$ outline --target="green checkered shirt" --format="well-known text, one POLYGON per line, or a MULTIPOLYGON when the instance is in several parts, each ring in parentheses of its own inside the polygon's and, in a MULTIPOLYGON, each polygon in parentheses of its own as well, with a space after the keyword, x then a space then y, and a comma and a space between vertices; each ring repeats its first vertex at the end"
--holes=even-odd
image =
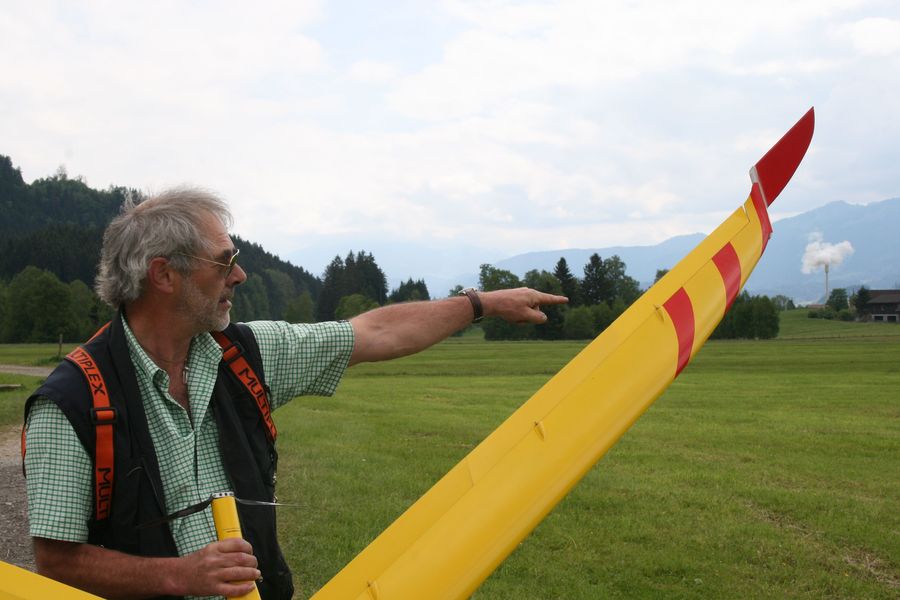
MULTIPOLYGON (((209 407, 222 353, 221 349, 209 333, 195 336, 190 347, 187 376, 190 416, 168 393, 169 375, 151 360, 125 323, 127 340, 161 473, 167 513, 171 513, 206 499, 213 493, 231 489, 219 453, 218 431, 209 407)), ((49 399, 41 398, 36 401, 30 414, 26 436, 26 465, 30 531, 32 536, 83 543, 88 541, 88 523, 92 516, 93 475, 92 461, 62 411, 49 399)), ((260 321, 248 323, 258 341, 273 411, 298 395, 332 395, 346 369, 354 343, 353 329, 348 322, 330 322, 311 325, 260 321)), ((170 526, 180 556, 200 549, 217 538, 210 510, 171 522, 170 526)))

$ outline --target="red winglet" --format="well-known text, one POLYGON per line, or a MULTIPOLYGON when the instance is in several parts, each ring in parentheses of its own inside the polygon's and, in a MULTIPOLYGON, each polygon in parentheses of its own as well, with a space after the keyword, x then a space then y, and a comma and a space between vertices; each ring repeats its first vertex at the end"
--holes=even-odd
POLYGON ((752 167, 750 173, 752 181, 759 184, 766 206, 770 206, 781 192, 795 172, 803 158, 810 144, 814 130, 815 120, 814 109, 810 108, 808 112, 752 167))

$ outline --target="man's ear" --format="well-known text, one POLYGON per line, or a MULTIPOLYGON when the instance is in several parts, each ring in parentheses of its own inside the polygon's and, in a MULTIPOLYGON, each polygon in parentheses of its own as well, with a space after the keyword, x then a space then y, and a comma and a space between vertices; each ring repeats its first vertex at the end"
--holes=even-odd
POLYGON ((147 278, 147 285, 154 290, 166 294, 173 294, 177 285, 177 280, 180 275, 171 265, 167 259, 163 257, 156 257, 151 260, 148 267, 147 278))

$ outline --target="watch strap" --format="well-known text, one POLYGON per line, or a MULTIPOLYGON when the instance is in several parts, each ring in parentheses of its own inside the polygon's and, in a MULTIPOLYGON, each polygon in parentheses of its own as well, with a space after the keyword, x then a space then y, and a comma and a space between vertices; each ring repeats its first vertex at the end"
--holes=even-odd
POLYGON ((475 288, 470 287, 464 289, 459 292, 459 295, 467 297, 472 304, 474 316, 472 322, 475 323, 479 322, 484 318, 483 307, 477 291, 475 288))

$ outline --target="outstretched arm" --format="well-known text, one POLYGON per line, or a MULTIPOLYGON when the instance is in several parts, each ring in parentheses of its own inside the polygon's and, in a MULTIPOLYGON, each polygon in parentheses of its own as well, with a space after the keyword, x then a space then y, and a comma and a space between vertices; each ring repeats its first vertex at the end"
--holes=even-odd
MULTIPOLYGON (((468 297, 460 296, 440 300, 394 304, 369 311, 351 319, 356 340, 349 364, 392 359, 419 352, 444 339, 468 325, 473 320, 473 307, 468 297)), ((486 317, 498 317, 510 322, 541 324, 548 318, 540 309, 541 305, 561 304, 567 302, 567 298, 541 292, 528 288, 519 288, 478 293, 486 317)))

